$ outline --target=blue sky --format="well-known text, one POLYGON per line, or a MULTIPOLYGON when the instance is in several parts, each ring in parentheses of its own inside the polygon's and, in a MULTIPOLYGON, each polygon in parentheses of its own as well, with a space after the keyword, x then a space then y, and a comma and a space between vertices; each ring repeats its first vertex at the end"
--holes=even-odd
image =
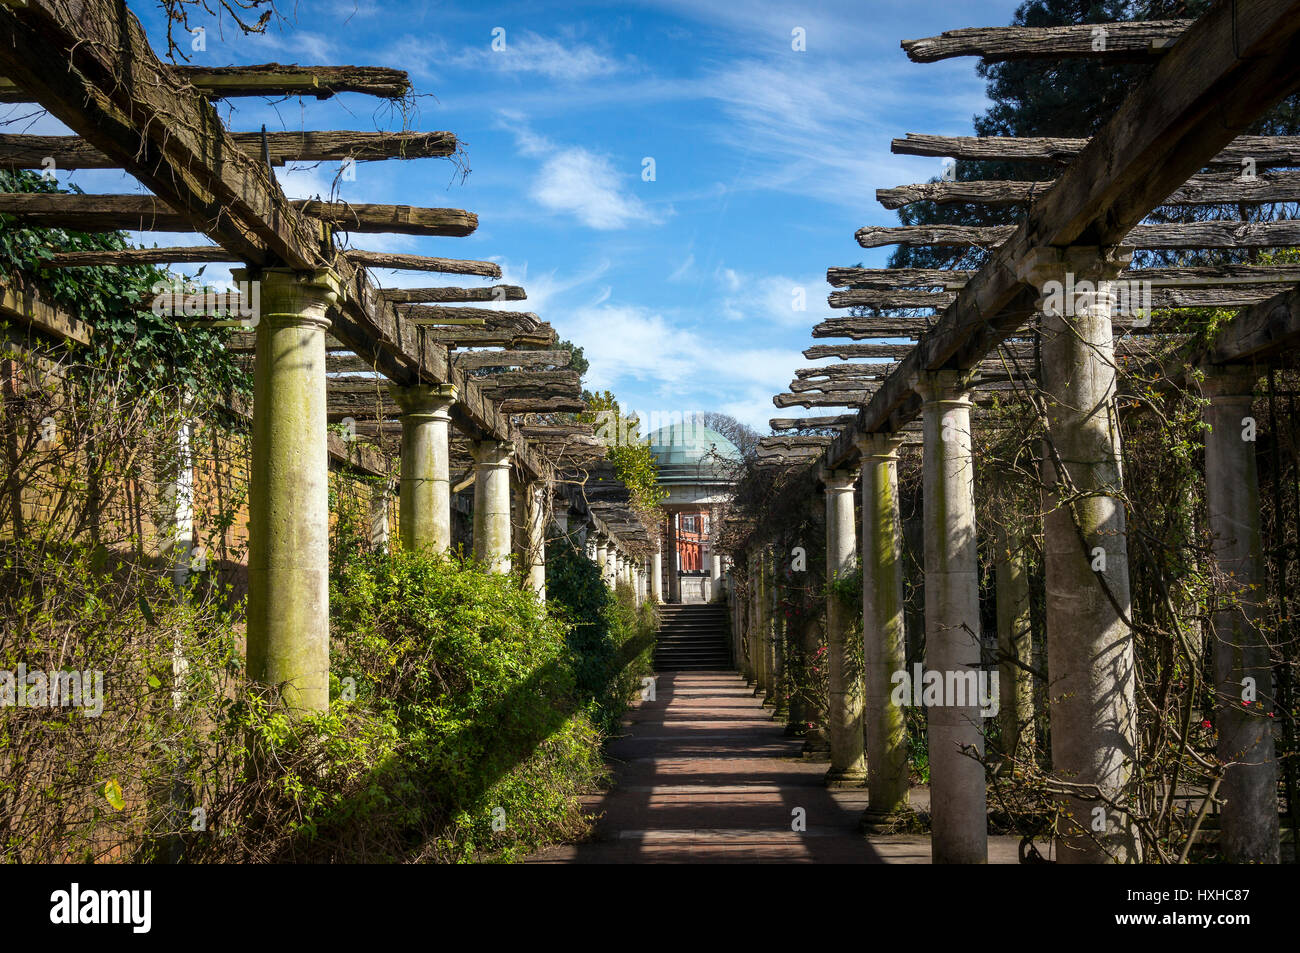
MULTIPOLYGON (((1017 0, 878 0, 804 5, 691 0, 631 3, 409 3, 392 0, 303 0, 280 3, 291 19, 258 38, 209 26, 206 51, 191 54, 194 64, 281 63, 383 65, 407 70, 420 96, 406 118, 381 101, 349 94, 327 101, 234 100, 222 110, 234 130, 383 129, 452 130, 465 145, 471 173, 463 183, 446 160, 363 163, 338 192, 346 200, 466 208, 479 214, 480 229, 468 239, 355 235, 355 247, 499 261, 508 282, 525 286, 529 300, 508 307, 536 312, 586 350, 589 387, 613 390, 626 406, 648 415, 723 410, 766 432, 773 394, 786 389, 816 322, 833 313, 826 305, 828 265, 884 264, 889 249, 862 250, 852 236, 861 225, 897 223, 874 199, 874 189, 927 179, 939 173, 939 160, 890 155, 888 141, 909 131, 969 135, 972 117, 987 105, 973 59, 911 65, 898 42, 960 27, 1008 24, 1017 0), (492 50, 493 30, 504 28, 505 50, 492 50), (806 50, 791 49, 794 29, 803 28, 806 50), (654 181, 642 177, 646 157, 654 159, 654 181), (795 310, 797 289, 802 289, 807 310, 795 310)), ((280 169, 280 182, 291 197, 328 196, 336 167, 280 169)), ((89 191, 140 191, 135 182, 116 173, 79 172, 70 179, 89 191)), ((464 277, 379 272, 383 286, 475 283, 464 277)), ((149 0, 132 0, 160 52, 164 47, 161 18, 149 0)), ((62 127, 50 118, 4 126, 7 131, 56 132, 62 127)), ((146 242, 195 244, 194 236, 150 235, 146 242)), ((0 107, 0 121, 30 114, 19 107, 0 107)))

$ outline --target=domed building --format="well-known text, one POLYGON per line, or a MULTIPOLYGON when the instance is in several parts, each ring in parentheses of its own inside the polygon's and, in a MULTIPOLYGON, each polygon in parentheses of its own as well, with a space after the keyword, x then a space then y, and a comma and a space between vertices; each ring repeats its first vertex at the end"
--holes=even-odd
POLYGON ((706 603, 719 595, 724 560, 714 545, 714 530, 721 506, 728 502, 741 464, 741 452, 725 436, 705 426, 696 415, 688 415, 681 420, 654 431, 648 437, 655 458, 659 483, 668 492, 663 507, 668 513, 662 536, 661 553, 656 563, 662 567, 661 584, 668 603, 706 603))

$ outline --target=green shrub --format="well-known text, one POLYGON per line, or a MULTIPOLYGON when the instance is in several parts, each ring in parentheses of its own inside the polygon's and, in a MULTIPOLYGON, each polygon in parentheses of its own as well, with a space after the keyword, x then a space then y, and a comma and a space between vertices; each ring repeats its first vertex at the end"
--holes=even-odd
POLYGON ((654 605, 648 601, 637 609, 631 587, 621 586, 613 594, 602 580, 601 569, 565 537, 552 541, 547 548, 547 578, 548 598, 552 611, 568 621, 568 646, 574 659, 576 688, 595 724, 606 734, 614 733, 632 697, 652 671, 652 658, 657 620, 654 605))

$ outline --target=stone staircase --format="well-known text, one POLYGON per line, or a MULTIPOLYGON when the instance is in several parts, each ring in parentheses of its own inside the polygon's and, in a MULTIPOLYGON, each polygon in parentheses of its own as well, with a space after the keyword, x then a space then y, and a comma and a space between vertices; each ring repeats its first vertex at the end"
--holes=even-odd
POLYGON ((661 622, 657 638, 655 657, 655 671, 660 672, 696 670, 731 670, 728 609, 725 603, 676 605, 666 604, 660 607, 661 622))

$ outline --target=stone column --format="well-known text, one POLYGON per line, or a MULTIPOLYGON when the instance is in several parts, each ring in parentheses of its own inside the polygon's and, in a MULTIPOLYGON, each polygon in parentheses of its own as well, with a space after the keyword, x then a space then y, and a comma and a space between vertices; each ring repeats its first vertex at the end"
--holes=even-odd
MULTIPOLYGON (((1040 384, 1048 417, 1043 459, 1046 609, 1052 761, 1055 774, 1075 784, 1094 785, 1108 798, 1122 799, 1129 791, 1136 744, 1135 651, 1128 619, 1131 607, 1115 390, 1116 382, 1111 320, 1114 297, 1110 281, 1128 259, 1124 251, 1077 248, 1044 250, 1021 276, 1041 292, 1040 384)), ((1057 860, 1063 863, 1140 862, 1139 841, 1129 819, 1092 798, 1062 798, 1063 816, 1058 823, 1057 860), (1093 829, 1104 821, 1104 833, 1093 829)))
POLYGON ((773 694, 770 699, 774 718, 781 721, 788 713, 788 684, 785 653, 785 640, 787 625, 783 602, 785 597, 786 585, 784 569, 779 558, 778 551, 774 548, 771 555, 772 577, 771 612, 772 625, 771 630, 772 648, 773 694))
POLYGON ((1003 750, 1008 757, 1020 756, 1033 760, 1035 747, 1034 698, 1033 678, 1024 666, 1032 665, 1032 635, 1029 582, 1022 537, 1009 531, 1006 525, 999 523, 995 531, 994 555, 1000 707, 998 716, 1003 750))
POLYGON ((909 808, 908 744, 903 707, 893 703, 894 673, 905 671, 906 636, 904 614, 902 533, 898 502, 897 450, 903 440, 892 434, 871 434, 859 438, 858 447, 862 457, 862 484, 863 662, 865 693, 864 726, 869 804, 862 821, 866 828, 888 825, 909 808))
POLYGON ((593 532, 589 538, 588 545, 591 552, 590 556, 599 568, 602 580, 608 585, 608 579, 609 573, 607 565, 608 552, 603 535, 593 532))
POLYGON ((546 511, 547 487, 544 481, 534 481, 525 488, 525 521, 527 536, 525 553, 526 579, 528 587, 535 593, 541 601, 546 601, 546 531, 547 515, 546 511))
MULTIPOLYGON (((852 612, 837 595, 827 594, 828 729, 831 764, 826 776, 828 787, 860 786, 865 780, 862 679, 857 653, 850 636, 852 612)), ((821 478, 826 494, 827 585, 852 571, 856 549, 855 507, 854 492, 857 473, 852 470, 822 470, 821 478)))
MULTIPOLYGON (((249 535, 246 669, 251 679, 276 689, 288 708, 299 711, 325 711, 329 704, 329 635, 328 580, 329 529, 325 351, 328 307, 336 301, 340 290, 337 276, 328 271, 300 272, 276 268, 260 272, 260 312, 256 329, 252 451, 249 478, 249 535)), ((236 272, 237 280, 247 280, 251 272, 236 272)))
POLYGON ((981 671, 979 589, 969 397, 960 373, 946 371, 920 375, 916 386, 923 399, 926 669, 941 676, 945 689, 943 703, 927 707, 928 744, 931 771, 932 857, 934 863, 987 863, 986 789, 983 756, 982 719, 975 690, 981 671))
POLYGON ((1207 507, 1219 582, 1219 609, 1214 613, 1212 638, 1218 759, 1233 763, 1225 772, 1218 795, 1226 800, 1221 812, 1222 844, 1229 863, 1279 863, 1279 822, 1277 804, 1277 771, 1270 713, 1276 712, 1269 647, 1259 627, 1267 581, 1262 552, 1258 480, 1253 427, 1247 440, 1256 374, 1248 370, 1229 372, 1210 370, 1204 388, 1211 402, 1202 411, 1205 424, 1207 507))
POLYGON ((754 603, 754 592, 756 585, 753 554, 750 552, 745 555, 748 572, 748 583, 745 600, 735 606, 735 613, 733 617, 733 624, 738 643, 737 654, 737 663, 739 671, 749 685, 754 684, 754 669, 751 638, 752 628, 752 607, 754 603))
POLYGON ((511 568, 512 525, 510 507, 510 464, 513 447, 509 442, 489 441, 471 441, 471 452, 475 461, 475 480, 473 550, 474 557, 491 572, 508 573, 511 568))
POLYGON ((669 513, 667 518, 668 524, 666 560, 668 564, 668 599, 670 603, 677 604, 681 603, 681 589, 678 562, 677 544, 678 540, 677 529, 677 521, 678 517, 676 513, 669 513))
POLYGON ((390 542, 389 512, 391 503, 391 484, 387 481, 373 485, 371 489, 370 510, 370 542, 373 549, 380 552, 389 552, 390 542))
POLYGON ((662 603, 663 599, 663 590, 662 586, 663 568, 662 539, 652 556, 651 585, 651 595, 655 602, 662 603))
POLYGON ((710 557, 712 590, 711 597, 715 600, 721 598, 723 593, 722 572, 722 564, 721 555, 716 552, 712 552, 710 557))
POLYGON ((456 398, 455 386, 450 385, 421 385, 405 387, 391 386, 389 391, 402 410, 399 505, 399 536, 404 549, 431 549, 437 552, 448 552, 451 544, 451 505, 448 440, 450 421, 450 409, 456 398))
POLYGON ((754 590, 752 615, 753 619, 750 636, 750 643, 752 655, 755 682, 754 695, 761 698, 767 690, 767 629, 768 623, 767 607, 769 579, 767 573, 767 555, 765 550, 759 550, 754 556, 756 586, 754 590))
POLYGON ((619 556, 616 543, 612 537, 607 537, 605 542, 606 552, 606 558, 604 566, 606 583, 611 590, 617 590, 619 556))

